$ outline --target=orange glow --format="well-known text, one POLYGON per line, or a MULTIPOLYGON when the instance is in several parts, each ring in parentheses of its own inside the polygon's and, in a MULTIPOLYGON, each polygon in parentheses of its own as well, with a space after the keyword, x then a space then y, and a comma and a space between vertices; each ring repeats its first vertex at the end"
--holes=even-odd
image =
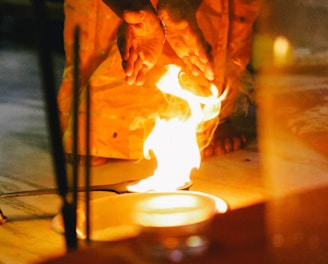
MULTIPOLYGON (((226 213, 228 209, 227 203, 223 200, 213 195, 192 191, 174 191, 172 192, 157 192, 135 193, 129 193, 118 195, 113 195, 96 198, 90 200, 90 207, 91 211, 90 216, 91 228, 90 239, 94 241, 115 241, 134 237, 139 235, 142 227, 162 227, 183 226, 196 223, 200 223, 206 220, 211 220, 214 215, 226 213)), ((76 232, 79 239, 86 239, 85 223, 86 219, 85 205, 82 200, 78 205, 77 216, 77 223, 76 232)), ((57 214, 52 221, 52 228, 58 233, 63 234, 65 230, 63 221, 62 214, 57 214)), ((199 241, 197 236, 191 236, 186 242, 190 246, 196 246, 199 241)), ((193 235, 199 235, 197 232, 193 235)))
POLYGON ((286 37, 282 36, 279 36, 275 39, 273 47, 274 55, 274 62, 275 66, 283 66, 289 63, 290 58, 290 54, 291 46, 289 41, 286 37))
POLYGON ((134 214, 134 219, 136 223, 142 226, 155 227, 160 227, 181 226, 193 224, 208 220, 216 213, 216 201, 210 197, 205 195, 199 194, 195 192, 172 192, 170 193, 154 193, 154 196, 137 204, 134 214))
POLYGON ((188 87, 182 88, 179 82, 179 75, 183 74, 178 66, 174 65, 168 65, 166 72, 157 83, 157 87, 164 93, 172 95, 185 100, 188 104, 191 112, 190 116, 186 119, 182 113, 178 113, 175 117, 168 120, 159 118, 156 123, 152 131, 144 143, 144 157, 150 160, 150 152, 154 153, 157 161, 157 168, 153 175, 133 185, 128 186, 128 190, 134 192, 159 191, 169 191, 176 190, 185 186, 190 182, 190 173, 193 168, 199 168, 201 159, 199 147, 197 141, 197 131, 198 127, 201 123, 214 118, 218 116, 221 105, 221 100, 224 95, 218 96, 218 88, 212 84, 210 88, 212 94, 207 97, 195 95, 188 87))

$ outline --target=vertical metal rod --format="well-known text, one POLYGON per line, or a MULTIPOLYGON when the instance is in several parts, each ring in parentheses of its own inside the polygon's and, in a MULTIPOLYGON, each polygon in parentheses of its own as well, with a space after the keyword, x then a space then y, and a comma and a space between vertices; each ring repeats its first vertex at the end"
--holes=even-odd
POLYGON ((69 249, 75 249, 77 245, 76 232, 76 226, 70 221, 72 213, 72 209, 67 200, 68 187, 66 169, 64 152, 62 142, 61 130, 60 125, 58 112, 57 97, 53 71, 53 67, 49 39, 49 31, 47 28, 45 1, 41 0, 33 0, 33 6, 35 10, 36 25, 38 32, 38 41, 39 61, 42 77, 42 86, 46 104, 45 104, 47 116, 48 127, 51 140, 52 155, 59 195, 60 195, 63 201, 62 212, 64 220, 66 248, 69 249))
POLYGON ((73 183, 72 205, 75 210, 75 214, 71 217, 76 226, 77 219, 76 218, 77 202, 78 174, 79 158, 78 154, 79 136, 78 130, 79 130, 78 114, 79 110, 79 39, 80 31, 79 26, 75 26, 74 31, 73 55, 73 80, 72 113, 72 132, 73 136, 72 153, 72 171, 73 183))
POLYGON ((86 202, 86 240, 88 244, 90 241, 90 113, 91 109, 90 94, 90 87, 89 82, 86 87, 86 124, 85 131, 86 135, 85 137, 86 143, 85 141, 86 151, 85 170, 85 174, 86 202))
POLYGON ((47 22, 45 15, 45 10, 44 1, 35 0, 33 1, 36 15, 36 22, 39 33, 38 39, 39 49, 39 61, 42 77, 42 84, 46 105, 47 119, 49 131, 51 139, 51 144, 53 155, 52 155, 55 167, 57 184, 59 188, 59 192, 62 197, 66 197, 68 188, 64 154, 63 147, 61 143, 62 141, 60 125, 59 121, 57 100, 55 84, 53 73, 53 66, 51 54, 49 47, 47 30, 46 26, 47 22))

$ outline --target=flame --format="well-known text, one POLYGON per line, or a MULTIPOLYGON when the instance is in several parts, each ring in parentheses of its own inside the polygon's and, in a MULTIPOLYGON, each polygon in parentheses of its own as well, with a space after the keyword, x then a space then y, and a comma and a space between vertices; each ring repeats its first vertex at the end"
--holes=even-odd
POLYGON ((144 157, 150 160, 150 153, 153 152, 157 161, 157 167, 153 175, 133 185, 128 186, 128 190, 134 192, 159 191, 173 191, 185 186, 190 183, 190 174, 193 168, 199 169, 201 159, 199 147, 197 141, 197 129, 202 122, 215 118, 219 113, 221 105, 221 100, 224 95, 218 96, 218 90, 216 86, 211 83, 211 95, 207 97, 195 95, 194 93, 182 88, 179 82, 180 67, 173 65, 167 65, 167 71, 160 79, 157 83, 157 87, 164 93, 172 95, 185 100, 188 104, 191 115, 187 118, 181 118, 182 114, 168 120, 166 119, 158 118, 152 131, 144 143, 144 157))

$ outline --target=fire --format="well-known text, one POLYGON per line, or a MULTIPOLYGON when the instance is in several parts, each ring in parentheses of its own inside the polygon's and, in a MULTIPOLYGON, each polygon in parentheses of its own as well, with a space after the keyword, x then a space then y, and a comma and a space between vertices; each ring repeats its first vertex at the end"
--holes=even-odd
POLYGON ((182 118, 178 115, 170 120, 157 118, 154 128, 145 141, 143 150, 145 158, 150 159, 151 152, 155 155, 157 162, 157 167, 153 175, 133 185, 128 186, 128 190, 134 192, 159 191, 173 191, 185 186, 190 183, 190 174, 193 168, 199 169, 201 161, 200 151, 197 141, 197 129, 202 122, 212 119, 218 115, 220 110, 222 95, 218 98, 218 90, 215 85, 211 84, 211 96, 205 97, 196 95, 189 91, 182 88, 179 82, 180 67, 173 65, 167 65, 167 71, 156 84, 159 89, 164 93, 179 97, 187 102, 191 113, 188 118, 182 118))

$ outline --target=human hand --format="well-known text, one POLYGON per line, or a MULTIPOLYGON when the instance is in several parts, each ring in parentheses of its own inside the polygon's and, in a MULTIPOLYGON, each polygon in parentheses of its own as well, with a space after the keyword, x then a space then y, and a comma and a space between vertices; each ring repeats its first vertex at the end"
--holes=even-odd
POLYGON ((156 14, 151 10, 142 10, 138 11, 124 11, 123 16, 124 21, 121 25, 118 31, 118 45, 122 59, 122 64, 126 77, 126 82, 129 84, 144 85, 146 73, 152 68, 153 68, 162 52, 164 39, 165 38, 161 23, 156 14))
POLYGON ((212 64, 211 47, 204 37, 201 30, 198 26, 196 19, 193 15, 189 13, 184 19, 178 20, 171 17, 171 13, 166 9, 163 9, 158 11, 160 19, 163 21, 167 28, 167 40, 168 42, 179 58, 181 58, 190 70, 193 75, 197 76, 202 73, 203 73, 206 78, 211 81, 214 79, 213 65, 212 64))

